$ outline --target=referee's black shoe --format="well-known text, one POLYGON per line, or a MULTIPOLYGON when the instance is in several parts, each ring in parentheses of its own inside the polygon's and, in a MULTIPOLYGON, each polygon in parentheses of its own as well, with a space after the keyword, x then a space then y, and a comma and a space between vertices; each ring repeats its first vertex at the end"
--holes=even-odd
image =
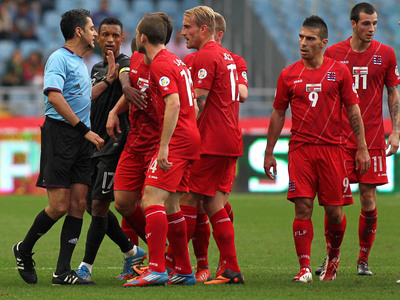
POLYGON ((86 280, 78 276, 76 272, 74 270, 70 270, 60 275, 53 274, 52 283, 54 285, 93 285, 96 283, 90 279, 86 280))
POLYGON ((33 253, 27 255, 21 252, 19 248, 22 241, 18 243, 13 245, 12 250, 16 260, 17 266, 17 268, 21 277, 26 283, 31 284, 36 284, 37 282, 37 275, 34 267, 35 263, 33 259, 32 258, 33 253))

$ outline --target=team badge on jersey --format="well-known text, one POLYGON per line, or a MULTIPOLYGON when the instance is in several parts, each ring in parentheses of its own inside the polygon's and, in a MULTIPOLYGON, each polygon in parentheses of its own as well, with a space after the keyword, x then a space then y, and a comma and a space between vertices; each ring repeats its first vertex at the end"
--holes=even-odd
POLYGON ((207 75, 207 71, 204 69, 200 69, 198 72, 198 78, 200 79, 204 79, 207 75))
POLYGON ((381 65, 382 63, 382 59, 381 55, 374 55, 373 59, 373 63, 376 65, 381 65))
POLYGON ((247 81, 248 80, 247 77, 247 72, 245 71, 243 71, 242 74, 241 74, 243 78, 247 81))
POLYGON ((335 81, 336 79, 336 73, 334 72, 327 72, 327 80, 330 81, 335 81))
POLYGON ((353 67, 353 75, 367 75, 368 73, 368 67, 353 67))
POLYGON ((319 84, 306 84, 306 91, 309 92, 320 92, 322 91, 322 87, 321 83, 317 83, 319 84))
POLYGON ((170 81, 170 79, 168 77, 164 76, 160 78, 159 83, 160 86, 165 87, 169 85, 170 81))
POLYGON ((395 74, 399 77, 400 74, 399 73, 398 67, 396 64, 395 70, 395 74))

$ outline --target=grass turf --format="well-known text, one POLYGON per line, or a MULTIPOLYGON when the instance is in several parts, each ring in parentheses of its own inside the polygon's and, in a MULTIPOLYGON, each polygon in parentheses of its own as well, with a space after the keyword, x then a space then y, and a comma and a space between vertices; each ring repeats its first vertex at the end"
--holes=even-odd
MULTIPOLYGON (((396 285, 396 280, 400 278, 397 256, 399 240, 400 197, 395 195, 378 195, 378 212, 379 216, 377 236, 370 258, 370 267, 375 275, 370 277, 356 276, 356 261, 358 253, 358 218, 360 210, 358 195, 354 196, 356 204, 345 208, 348 222, 346 234, 342 246, 341 260, 337 279, 332 282, 320 282, 316 275, 312 284, 292 284, 291 280, 299 270, 291 230, 294 213, 293 204, 286 200, 284 195, 232 194, 229 199, 234 211, 234 223, 239 264, 246 281, 245 285, 236 286, 228 285, 208 286, 198 283, 194 286, 174 286, 143 288, 122 288, 123 282, 113 278, 122 270, 123 259, 118 247, 106 237, 99 251, 93 270, 92 279, 96 282, 96 286, 51 286, 51 277, 56 265, 59 247, 59 236, 62 224, 62 219, 43 237, 39 240, 34 249, 38 281, 38 285, 28 285, 19 277, 11 250, 12 245, 23 238, 38 212, 44 208, 48 198, 41 196, 13 195, 0 197, 1 208, 0 229, 0 293, 1 299, 125 299, 135 297, 142 299, 237 299, 334 299, 340 297, 344 299, 377 299, 400 297, 400 285, 396 285)), ((314 270, 322 261, 326 253, 323 231, 323 209, 315 204, 313 217, 314 233, 311 260, 314 270)), ((91 218, 85 213, 84 225, 80 239, 74 253, 71 267, 76 268, 83 257, 87 229, 91 218)), ((209 253, 210 268, 214 274, 218 259, 218 253, 215 243, 211 238, 209 253)), ((190 249, 193 265, 195 260, 190 249)), ((142 241, 141 246, 147 249, 142 241)))

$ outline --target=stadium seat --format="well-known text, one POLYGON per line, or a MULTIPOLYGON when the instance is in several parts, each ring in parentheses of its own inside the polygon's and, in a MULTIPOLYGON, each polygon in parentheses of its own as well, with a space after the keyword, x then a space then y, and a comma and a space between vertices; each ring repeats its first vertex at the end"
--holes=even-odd
MULTIPOLYGON (((77 0, 56 0, 55 3, 55 10, 59 13, 61 14, 69 10, 79 8, 79 4, 77 0)), ((59 24, 59 19, 58 22, 59 24)), ((59 18, 60 20, 60 17, 59 18)))
POLYGON ((47 27, 49 29, 58 29, 59 31, 60 26, 61 14, 60 12, 53 10, 55 11, 46 11, 43 16, 43 25, 47 27))
POLYGON ((9 40, 4 40, 0 41, 0 61, 3 62, 6 60, 8 60, 11 56, 13 52, 16 47, 16 45, 13 41, 9 40))
POLYGON ((151 13, 155 11, 155 9, 153 1, 143 0, 136 0, 132 1, 132 9, 140 18, 146 13, 151 13))
POLYGON ((182 9, 183 13, 184 11, 189 9, 200 5, 199 1, 197 0, 183 0, 182 3, 182 9))
POLYGON ((108 0, 109 2, 110 11, 118 17, 122 14, 127 12, 128 10, 129 12, 129 8, 127 0, 108 0))
POLYGON ((42 50, 43 50, 40 42, 39 41, 29 40, 23 40, 20 44, 20 48, 25 59, 26 58, 27 58, 32 51, 37 51, 42 52, 42 50))

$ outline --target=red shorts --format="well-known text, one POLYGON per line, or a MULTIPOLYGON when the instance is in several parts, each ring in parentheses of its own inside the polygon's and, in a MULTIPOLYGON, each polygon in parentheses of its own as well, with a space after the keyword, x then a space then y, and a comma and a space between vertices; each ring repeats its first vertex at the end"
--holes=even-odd
POLYGON ((151 160, 152 156, 140 155, 123 151, 118 162, 115 177, 114 190, 135 191, 142 190, 144 184, 146 172, 151 160))
POLYGON ((350 183, 364 183, 369 184, 382 185, 388 183, 388 180, 386 170, 386 154, 385 150, 379 149, 369 149, 369 154, 371 158, 371 166, 367 173, 361 175, 360 170, 356 170, 356 163, 355 158, 357 150, 355 149, 345 149, 346 166, 350 183))
POLYGON ((289 185, 287 198, 292 201, 294 198, 305 197, 314 199, 318 192, 318 200, 320 205, 346 205, 353 204, 353 200, 345 167, 344 152, 342 148, 336 145, 315 145, 305 144, 289 152, 289 185))
POLYGON ((172 163, 171 169, 167 171, 164 171, 157 167, 157 155, 154 155, 150 163, 146 174, 145 185, 148 185, 160 188, 170 192, 174 192, 178 191, 186 193, 189 192, 188 184, 191 166, 194 160, 183 159, 172 157, 168 157, 168 161, 172 163))
POLYGON ((200 160, 194 161, 191 171, 189 187, 190 191, 204 195, 210 196, 214 196, 217 190, 218 191, 229 193, 231 192, 232 186, 235 178, 237 157, 209 155, 201 155, 200 160))

